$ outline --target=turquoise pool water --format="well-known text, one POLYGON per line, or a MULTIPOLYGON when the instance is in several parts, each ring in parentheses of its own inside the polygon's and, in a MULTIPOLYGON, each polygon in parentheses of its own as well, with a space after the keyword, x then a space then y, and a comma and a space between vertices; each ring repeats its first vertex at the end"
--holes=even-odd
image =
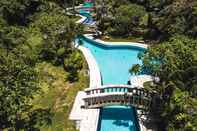
POLYGON ((101 72, 103 84, 105 85, 108 84, 127 84, 127 82, 129 79, 130 75, 129 70, 133 64, 139 64, 143 63, 137 58, 139 52, 145 51, 143 50, 145 49, 136 47, 128 46, 106 46, 100 45, 97 43, 87 39, 82 39, 85 47, 87 47, 91 52, 95 58, 99 66, 101 72))
POLYGON ((99 128, 98 126, 98 131, 139 131, 138 124, 136 116, 135 109, 130 107, 120 106, 109 106, 104 108, 103 108, 101 112, 100 121, 99 128))
MULTIPOLYGON (((128 46, 104 46, 98 43, 83 37, 79 39, 83 41, 84 46, 89 49, 95 58, 97 62, 101 72, 103 85, 110 84, 126 84, 129 79, 130 75, 128 70, 130 69, 133 64, 141 64, 141 62, 137 57, 138 53, 143 51, 146 49, 136 47, 128 46)), ((101 113, 99 123, 98 131, 139 131, 139 127, 138 122, 136 115, 135 108, 131 107, 121 106, 109 106, 101 109, 101 113)))
POLYGON ((83 21, 83 24, 90 25, 94 22, 93 18, 90 13, 90 11, 87 11, 90 9, 87 9, 94 6, 94 3, 90 2, 84 2, 83 6, 87 8, 86 9, 84 8, 85 9, 80 9, 79 12, 80 14, 88 18, 85 19, 85 21, 83 21))
POLYGON ((82 9, 80 9, 79 12, 80 14, 88 18, 85 19, 85 21, 83 21, 83 24, 87 24, 88 25, 93 23, 94 22, 92 16, 91 17, 90 12, 82 9))

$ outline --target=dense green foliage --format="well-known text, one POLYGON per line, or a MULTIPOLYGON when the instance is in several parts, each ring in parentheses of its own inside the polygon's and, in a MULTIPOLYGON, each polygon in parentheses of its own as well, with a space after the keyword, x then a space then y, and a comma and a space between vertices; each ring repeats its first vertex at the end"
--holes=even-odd
MULTIPOLYGON (((108 21, 103 21, 103 23, 108 23, 105 29, 107 29, 107 33, 113 36, 118 34, 124 31, 120 37, 137 36, 142 35, 144 40, 150 40, 151 45, 145 53, 139 54, 139 58, 143 61, 143 66, 135 65, 130 69, 130 72, 136 74, 146 72, 150 73, 157 79, 151 83, 146 83, 145 86, 149 90, 155 93, 157 97, 153 100, 153 105, 148 116, 153 123, 158 126, 158 130, 168 130, 172 131, 176 130, 193 131, 197 130, 197 113, 197 73, 197 30, 197 18, 197 2, 194 0, 129 0, 121 3, 115 0, 108 3, 106 7, 108 9, 107 13, 108 13, 107 17, 108 21), (113 31, 117 29, 114 22, 121 23, 122 19, 125 23, 130 17, 129 24, 131 27, 130 29, 128 25, 127 28, 122 27, 118 29, 119 33, 113 35, 113 31), (139 16, 139 12, 141 12, 143 11, 140 22, 144 24, 138 24, 132 27, 132 17, 135 16, 139 16), (129 10, 124 9, 137 4, 142 9, 136 8, 138 7, 129 10), (111 5, 116 5, 112 11, 111 5), (135 28, 138 28, 137 32, 133 32, 135 28), (119 19, 116 14, 121 14, 119 19), (121 7, 125 7, 123 9, 119 10, 121 7), (134 10, 132 14, 128 13, 134 10)), ((102 19, 106 20, 106 17, 102 19)), ((127 23, 123 24, 127 25, 127 23)))
POLYGON ((129 36, 134 35, 138 35, 138 36, 142 34, 143 32, 143 25, 144 27, 147 23, 147 15, 144 8, 141 6, 134 4, 131 4, 127 5, 122 5, 116 9, 116 14, 114 18, 115 18, 113 22, 112 21, 113 27, 110 29, 109 29, 112 35, 119 35, 124 36, 126 33, 129 36))
POLYGON ((196 113, 197 109, 197 52, 197 40, 183 36, 176 36, 171 38, 167 41, 160 44, 151 46, 145 53, 139 56, 143 61, 142 69, 149 70, 153 76, 157 77, 161 80, 157 81, 154 81, 154 84, 147 84, 146 87, 151 91, 156 92, 157 96, 156 100, 152 107, 151 112, 153 116, 152 117, 160 128, 166 130, 190 130, 194 131, 197 130, 197 123, 196 119, 197 115, 196 113))
MULTIPOLYGON (((74 24, 75 18, 71 16, 67 16, 63 5, 71 5, 70 1, 66 3, 66 1, 40 0, 1 0, 0 3, 0 130, 4 129, 17 130, 39 130, 41 126, 51 124, 53 111, 51 107, 43 106, 35 106, 33 103, 35 97, 40 96, 43 92, 43 85, 39 84, 44 80, 40 76, 40 70, 35 70, 38 63, 46 62, 52 64, 52 66, 61 66, 65 68, 66 75, 64 81, 77 81, 79 76, 78 74, 83 66, 83 60, 80 53, 74 50, 71 43, 74 38, 83 31, 83 26, 74 24)), ((73 4, 75 4, 73 0, 73 4)))
POLYGON ((197 18, 197 2, 194 0, 126 0, 122 1, 116 0, 110 0, 108 1, 104 1, 104 4, 97 10, 98 14, 98 19, 100 19, 99 26, 98 26, 100 30, 106 29, 106 33, 113 36, 123 37, 134 36, 138 37, 143 35, 143 39, 148 40, 160 40, 158 41, 164 40, 176 34, 182 34, 190 36, 195 37, 197 36, 196 31, 197 33, 197 22, 196 24, 197 18), (117 32, 114 35, 114 31, 117 32))
POLYGON ((151 83, 146 83, 146 88, 156 94, 150 111, 147 115, 150 121, 152 121, 154 125, 158 126, 158 130, 167 130, 172 131, 176 130, 193 131, 197 130, 197 94, 197 41, 196 39, 197 35, 197 2, 194 0, 126 0, 122 1, 116 0, 111 0, 107 1, 101 1, 105 3, 97 3, 101 6, 97 10, 98 14, 97 19, 99 20, 98 24, 98 28, 103 33, 115 38, 141 37, 146 41, 150 43, 151 45, 145 53, 139 54, 139 58, 143 61, 143 66, 133 65, 129 71, 133 74, 137 74, 146 72, 152 74, 156 79, 151 83))
MULTIPOLYGON (((73 124, 64 117, 68 118, 68 114, 73 101, 74 96, 78 90, 87 85, 87 80, 82 69, 84 66, 84 60, 80 53, 73 49, 72 40, 83 31, 83 25, 75 25, 75 17, 67 16, 65 8, 79 4, 83 0, 1 0, 0 3, 0 130, 48 130, 47 125, 52 123, 51 130, 64 130, 63 128, 70 130, 75 130, 73 124), (60 128, 58 124, 62 124, 60 128)), ((134 37, 139 37, 149 41, 152 44, 145 53, 138 55, 143 62, 143 66, 135 65, 129 71, 137 75, 141 71, 147 71, 161 80, 146 84, 146 88, 156 94, 155 100, 149 114, 151 119, 158 126, 159 130, 173 130, 197 131, 197 97, 197 29, 197 4, 196 0, 97 0, 97 13, 98 29, 104 34, 121 38, 134 37)))
POLYGON ((37 75, 37 74, 33 68, 27 64, 20 58, 12 54, 10 54, 7 56, 1 52, 0 61, 0 80, 1 78, 0 85, 0 129, 8 128, 9 129, 14 129, 18 130, 21 129, 30 130, 37 129, 37 125, 41 125, 45 122, 50 123, 50 111, 49 109, 39 108, 32 110, 32 106, 30 103, 31 99, 33 99, 34 95, 40 93, 40 89, 37 83, 38 82, 37 75))

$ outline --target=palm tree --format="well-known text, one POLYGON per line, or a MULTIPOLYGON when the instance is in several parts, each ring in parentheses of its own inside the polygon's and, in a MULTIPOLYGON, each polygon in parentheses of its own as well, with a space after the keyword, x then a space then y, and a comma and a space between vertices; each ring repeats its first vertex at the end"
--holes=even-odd
POLYGON ((194 87, 197 82, 197 66, 194 66, 190 67, 185 70, 177 70, 169 74, 168 79, 170 81, 171 81, 180 88, 180 89, 185 90, 190 92, 190 90, 191 92, 193 85, 194 87))
POLYGON ((129 71, 131 74, 135 73, 133 74, 138 75, 139 72, 140 74, 141 66, 138 64, 134 64, 129 71))
POLYGON ((83 45, 83 42, 80 38, 78 42, 79 45, 83 45))

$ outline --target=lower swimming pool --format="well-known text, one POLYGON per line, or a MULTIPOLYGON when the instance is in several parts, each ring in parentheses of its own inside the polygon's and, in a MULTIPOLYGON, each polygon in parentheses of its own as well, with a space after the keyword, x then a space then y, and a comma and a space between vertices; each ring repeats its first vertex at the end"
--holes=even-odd
POLYGON ((138 123, 137 121, 135 109, 130 107, 122 106, 110 106, 103 108, 101 111, 99 124, 98 131, 138 131, 139 129, 138 123))
MULTIPOLYGON (((141 62, 137 57, 138 53, 143 51, 146 49, 132 46, 105 46, 84 37, 80 38, 83 42, 83 46, 84 46, 89 49, 95 58, 97 62, 101 72, 102 79, 103 85, 112 84, 126 84, 129 79, 130 75, 129 70, 133 64, 141 64, 141 62)), ((101 112, 99 124, 98 131, 139 131, 139 127, 138 122, 136 115, 135 108, 131 107, 121 106, 109 106, 102 109, 101 108, 101 112)))

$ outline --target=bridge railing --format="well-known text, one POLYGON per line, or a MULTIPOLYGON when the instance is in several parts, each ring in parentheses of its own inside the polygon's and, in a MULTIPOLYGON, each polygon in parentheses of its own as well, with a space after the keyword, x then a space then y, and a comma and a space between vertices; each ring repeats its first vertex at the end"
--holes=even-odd
POLYGON ((112 85, 108 86, 103 86, 99 88, 90 89, 86 89, 85 91, 87 95, 86 96, 84 99, 85 103, 85 108, 99 108, 104 106, 113 105, 124 105, 133 106, 140 109, 148 109, 150 106, 152 99, 152 93, 151 93, 144 89, 143 88, 133 87, 125 85, 112 85))
POLYGON ((110 93, 112 94, 104 95, 99 95, 92 97, 88 97, 84 98, 85 104, 85 108, 99 108, 104 106, 115 105, 120 105, 133 106, 140 109, 148 109, 150 105, 151 100, 149 98, 137 96, 130 93, 110 93))
POLYGON ((107 86, 103 86, 99 88, 87 89, 85 91, 87 95, 93 95, 106 93, 117 92, 133 93, 134 94, 140 96, 142 95, 146 97, 151 97, 151 93, 146 90, 143 88, 134 87, 127 85, 111 85, 107 86))

